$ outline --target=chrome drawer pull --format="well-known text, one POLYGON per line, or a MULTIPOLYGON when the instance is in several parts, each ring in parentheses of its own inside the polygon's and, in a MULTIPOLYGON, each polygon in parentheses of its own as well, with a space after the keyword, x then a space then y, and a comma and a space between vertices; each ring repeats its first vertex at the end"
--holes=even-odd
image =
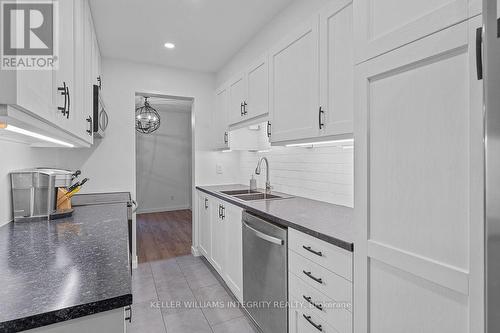
POLYGON ((313 249, 309 246, 307 246, 303 245, 302 247, 306 250, 318 256, 323 256, 321 251, 319 251, 311 250, 313 249))
POLYGON ((303 273, 310 278, 317 282, 321 284, 323 283, 321 278, 318 278, 314 277, 310 271, 308 272, 304 270, 303 269, 303 273))
POLYGON ((303 296, 303 297, 305 300, 316 308, 322 311, 323 309, 322 305, 314 303, 312 300, 312 297, 308 297, 304 295, 303 296))
POLYGON ((314 327, 319 331, 321 332, 323 331, 322 329, 322 325, 318 324, 316 324, 311 320, 311 316, 307 316, 304 314, 303 313, 303 317, 314 327))

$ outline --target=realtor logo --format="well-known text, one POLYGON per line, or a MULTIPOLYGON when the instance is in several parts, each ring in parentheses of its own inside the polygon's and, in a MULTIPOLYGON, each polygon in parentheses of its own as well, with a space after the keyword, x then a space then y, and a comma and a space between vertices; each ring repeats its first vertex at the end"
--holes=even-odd
POLYGON ((19 70, 38 70, 42 69, 51 70, 55 68, 57 57, 56 58, 57 26, 57 1, 42 1, 0 1, 1 5, 1 45, 2 49, 1 56, 1 69, 19 70))

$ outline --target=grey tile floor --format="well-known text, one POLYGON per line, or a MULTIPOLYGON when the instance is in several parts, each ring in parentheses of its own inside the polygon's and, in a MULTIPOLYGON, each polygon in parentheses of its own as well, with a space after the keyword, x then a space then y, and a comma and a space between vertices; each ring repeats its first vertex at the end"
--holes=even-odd
POLYGON ((257 331, 238 307, 233 297, 229 294, 213 272, 208 267, 203 259, 189 255, 166 260, 140 264, 138 268, 133 271, 132 279, 133 301, 132 309, 133 313, 132 322, 127 324, 127 332, 156 333, 256 333, 257 331))

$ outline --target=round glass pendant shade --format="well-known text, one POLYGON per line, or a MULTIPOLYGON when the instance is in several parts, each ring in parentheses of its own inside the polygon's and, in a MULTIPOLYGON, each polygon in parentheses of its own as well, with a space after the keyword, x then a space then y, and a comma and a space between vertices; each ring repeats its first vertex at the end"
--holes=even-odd
POLYGON ((151 107, 148 101, 148 97, 145 96, 144 105, 136 108, 135 112, 136 126, 136 130, 141 133, 148 134, 152 133, 160 127, 160 115, 155 109, 151 107))

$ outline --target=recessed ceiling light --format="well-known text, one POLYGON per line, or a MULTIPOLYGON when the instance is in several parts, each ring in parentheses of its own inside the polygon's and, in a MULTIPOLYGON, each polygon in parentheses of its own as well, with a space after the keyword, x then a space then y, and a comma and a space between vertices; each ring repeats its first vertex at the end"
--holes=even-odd
POLYGON ((164 47, 168 49, 172 49, 175 48, 175 44, 171 43, 172 42, 168 42, 164 44, 164 47))

